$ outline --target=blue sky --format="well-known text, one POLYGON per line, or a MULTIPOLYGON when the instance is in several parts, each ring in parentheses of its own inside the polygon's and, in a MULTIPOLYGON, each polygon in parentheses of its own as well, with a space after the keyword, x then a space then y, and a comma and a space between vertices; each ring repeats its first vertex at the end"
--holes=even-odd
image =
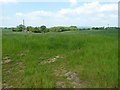
POLYGON ((18 25, 21 24, 23 19, 25 20, 25 25, 28 26, 37 26, 46 25, 47 27, 58 26, 69 26, 73 25, 80 26, 107 26, 107 24, 110 24, 110 26, 117 26, 118 24, 118 9, 117 0, 110 0, 108 3, 107 1, 105 2, 98 0, 91 1, 81 2, 77 0, 71 0, 58 2, 54 1, 50 2, 46 1, 24 1, 21 2, 17 0, 8 0, 6 1, 0 0, 1 3, 2 1, 2 4, 0 4, 2 10, 0 16, 1 21, 2 21, 0 26, 2 26, 13 27, 18 25))
POLYGON ((15 13, 16 11, 16 13, 19 12, 25 12, 23 13, 27 12, 36 11, 42 10, 49 11, 56 11, 60 9, 61 8, 65 8, 69 7, 69 3, 63 2, 22 2, 18 3, 14 4, 15 3, 11 4, 7 4, 3 5, 3 9, 5 13, 6 14, 10 14, 11 15, 15 13))

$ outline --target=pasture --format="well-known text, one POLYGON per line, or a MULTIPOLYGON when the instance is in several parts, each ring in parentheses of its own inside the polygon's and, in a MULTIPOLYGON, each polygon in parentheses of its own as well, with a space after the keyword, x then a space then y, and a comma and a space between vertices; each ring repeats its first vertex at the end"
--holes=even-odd
POLYGON ((116 30, 84 30, 78 31, 64 32, 60 32, 36 33, 14 32, 7 30, 3 30, 2 35, 2 69, 2 73, 3 75, 2 79, 3 87, 25 88, 109 88, 107 87, 112 88, 117 87, 118 81, 118 31, 116 30))

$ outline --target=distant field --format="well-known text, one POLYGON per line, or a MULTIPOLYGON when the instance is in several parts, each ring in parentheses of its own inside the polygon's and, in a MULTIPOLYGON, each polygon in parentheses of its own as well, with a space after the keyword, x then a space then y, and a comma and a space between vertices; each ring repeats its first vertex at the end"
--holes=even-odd
POLYGON ((4 30, 3 33, 2 39, 3 65, 3 87, 12 87, 19 88, 17 87, 26 88, 56 88, 60 87, 75 88, 105 88, 109 87, 112 88, 117 87, 118 81, 118 34, 117 30, 111 30, 91 31, 91 30, 67 32, 51 32, 43 34, 27 33, 21 32, 13 32, 8 30, 4 30))

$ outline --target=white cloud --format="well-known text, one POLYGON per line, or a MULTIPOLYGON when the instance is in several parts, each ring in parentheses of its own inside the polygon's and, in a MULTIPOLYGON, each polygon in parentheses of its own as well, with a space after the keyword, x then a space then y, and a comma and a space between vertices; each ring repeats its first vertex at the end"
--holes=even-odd
POLYGON ((19 12, 20 13, 16 13, 17 16, 24 16, 24 14, 19 12))
POLYGON ((103 5, 101 8, 100 6, 100 11, 103 11, 101 12, 106 11, 117 11, 118 9, 118 4, 107 4, 103 5))
POLYGON ((17 16, 28 16, 26 17, 31 16, 49 16, 53 13, 50 12, 41 10, 42 11, 35 11, 26 13, 22 13, 20 12, 16 13, 17 16))
POLYGON ((60 10, 59 13, 63 15, 71 15, 69 14, 73 15, 86 14, 98 13, 102 13, 107 12, 105 13, 110 12, 117 12, 118 8, 117 4, 100 4, 97 0, 96 2, 86 3, 82 6, 77 7, 75 8, 69 9, 71 8, 65 9, 65 8, 60 10))
POLYGON ((77 5, 78 1, 79 0, 70 0, 71 6, 73 6, 77 5))
POLYGON ((117 25, 117 6, 118 8, 117 4, 111 3, 106 4, 102 4, 97 1, 96 2, 86 3, 85 3, 82 5, 77 7, 65 8, 60 9, 57 11, 48 11, 42 10, 38 11, 26 12, 27 13, 20 12, 16 13, 16 17, 15 17, 16 19, 14 20, 20 20, 25 19, 27 25, 37 25, 35 26, 39 25, 44 24, 48 26, 59 25, 87 25, 92 26, 107 25, 109 23, 111 25, 117 25))
POLYGON ((97 15, 99 16, 97 17, 105 17, 105 14, 101 13, 97 15))

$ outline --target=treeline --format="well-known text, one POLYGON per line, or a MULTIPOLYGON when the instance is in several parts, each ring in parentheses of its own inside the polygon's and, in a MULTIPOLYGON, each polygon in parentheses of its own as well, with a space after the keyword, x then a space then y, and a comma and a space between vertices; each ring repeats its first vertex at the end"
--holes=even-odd
POLYGON ((120 27, 105 27, 107 28, 103 27, 92 27, 92 30, 110 30, 115 29, 113 30, 117 29, 120 29, 120 27))
POLYGON ((35 27, 29 26, 25 27, 25 26, 21 24, 22 25, 17 26, 16 28, 12 28, 12 31, 16 32, 20 32, 24 31, 25 32, 29 32, 40 33, 44 32, 43 33, 50 31, 46 28, 47 27, 43 25, 39 27, 35 27))
POLYGON ((57 32, 70 31, 75 31, 79 30, 77 27, 77 26, 63 27, 64 26, 55 26, 57 27, 53 27, 49 28, 49 31, 53 32, 57 32))
POLYGON ((21 31, 28 32, 40 33, 53 32, 57 32, 70 31, 76 31, 80 29, 76 27, 78 26, 63 27, 65 26, 59 26, 48 28, 47 27, 43 25, 39 27, 35 27, 29 26, 25 27, 25 26, 21 24, 22 25, 17 26, 16 28, 12 28, 12 31, 17 32, 23 32, 21 31))
MULTIPOLYGON (((16 27, 14 28, 9 28, 7 29, 12 29, 12 31, 17 32, 28 32, 41 33, 54 32, 59 32, 70 31, 74 31, 87 30, 114 30, 112 29, 117 30, 119 29, 120 31, 120 27, 105 27, 107 28, 103 27, 99 27, 85 28, 79 28, 76 26, 64 27, 66 26, 57 26, 48 28, 44 25, 40 26, 41 27, 37 27, 27 26, 27 27, 21 24, 16 27)), ((8 28, 3 28, 6 29, 8 28)))

